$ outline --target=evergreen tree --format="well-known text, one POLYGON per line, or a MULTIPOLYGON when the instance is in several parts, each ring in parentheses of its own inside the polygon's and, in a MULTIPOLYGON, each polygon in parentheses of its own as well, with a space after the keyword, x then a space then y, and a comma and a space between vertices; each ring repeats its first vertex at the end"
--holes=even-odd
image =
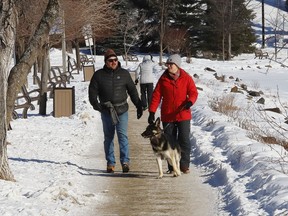
POLYGON ((204 41, 203 45, 203 49, 212 51, 215 53, 223 55, 223 58, 225 58, 229 52, 229 37, 231 37, 231 41, 230 45, 232 54, 235 55, 252 50, 251 49, 251 44, 255 42, 256 38, 253 31, 251 26, 252 22, 251 21, 254 16, 253 11, 247 8, 244 0, 207 0, 207 5, 206 14, 204 17, 203 39, 204 41))
POLYGON ((150 0, 133 0, 133 1, 135 5, 139 10, 139 16, 145 15, 150 25, 152 30, 149 34, 145 34, 141 35, 140 36, 139 48, 141 52, 147 52, 145 53, 154 52, 158 52, 159 50, 159 32, 158 28, 159 22, 157 17, 158 9, 154 6, 150 0))
MULTIPOLYGON (((123 43, 123 33, 121 33, 121 30, 117 27, 119 27, 121 20, 128 14, 125 12, 131 12, 131 14, 135 14, 134 11, 138 8, 134 5, 133 0, 118 0, 114 7, 118 12, 118 20, 119 18, 118 24, 114 29, 114 33, 112 37, 106 39, 102 42, 101 43, 102 46, 106 48, 111 48, 119 55, 123 53, 124 52, 123 43)), ((137 19, 137 18, 138 17, 134 18, 137 19)))
MULTIPOLYGON (((234 55, 252 50, 251 45, 256 39, 251 26, 254 15, 251 10, 246 7, 245 0, 124 0, 120 0, 117 6, 120 15, 119 20, 128 11, 135 15, 135 20, 145 14, 149 23, 154 31, 147 34, 139 35, 141 41, 138 45, 141 52, 160 52, 161 56, 163 51, 168 52, 167 48, 172 45, 166 43, 176 39, 172 35, 181 32, 186 31, 185 42, 185 46, 186 50, 181 50, 177 49, 181 54, 196 53, 196 51, 207 50, 219 55, 233 54, 234 55), (169 36, 168 40, 164 38, 169 36)), ((119 52, 123 52, 123 36, 118 30, 114 37, 106 41, 109 47, 119 50, 119 52)), ((178 41, 182 42, 178 37, 178 41)), ((144 24, 139 22, 139 25, 144 24)))
POLYGON ((203 40, 201 36, 203 31, 202 25, 203 23, 203 17, 205 13, 203 9, 205 5, 204 4, 203 0, 180 0, 180 2, 177 8, 178 12, 175 24, 176 26, 181 27, 187 30, 186 45, 186 53, 188 54, 190 53, 195 54, 198 49, 201 49, 201 45, 203 42, 203 40))
POLYGON ((151 25, 151 28, 155 29, 151 34, 143 36, 142 41, 141 50, 145 50, 150 49, 149 51, 156 51, 162 53, 163 51, 167 52, 166 47, 162 45, 163 38, 167 29, 172 26, 176 19, 177 10, 177 6, 180 0, 145 0, 141 1, 139 0, 135 0, 137 6, 141 6, 141 12, 146 14, 149 21, 151 25))

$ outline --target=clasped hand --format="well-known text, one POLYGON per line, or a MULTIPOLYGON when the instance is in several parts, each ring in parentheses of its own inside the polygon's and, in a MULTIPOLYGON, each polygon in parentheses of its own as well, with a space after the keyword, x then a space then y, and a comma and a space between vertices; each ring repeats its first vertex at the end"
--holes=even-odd
POLYGON ((143 110, 142 106, 138 106, 137 109, 137 119, 140 119, 141 118, 143 114, 143 110))

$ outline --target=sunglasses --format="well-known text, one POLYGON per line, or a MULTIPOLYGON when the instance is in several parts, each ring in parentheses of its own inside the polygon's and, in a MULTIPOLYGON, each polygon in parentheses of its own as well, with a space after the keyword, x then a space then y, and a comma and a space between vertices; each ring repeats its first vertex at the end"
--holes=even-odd
POLYGON ((107 61, 111 63, 113 62, 117 62, 118 61, 117 57, 116 59, 108 59, 107 61))

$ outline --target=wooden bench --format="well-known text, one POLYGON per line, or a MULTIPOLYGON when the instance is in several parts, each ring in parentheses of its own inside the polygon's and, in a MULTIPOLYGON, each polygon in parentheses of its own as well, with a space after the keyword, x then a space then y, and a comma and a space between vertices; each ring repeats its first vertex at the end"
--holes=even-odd
POLYGON ((254 53, 255 53, 255 55, 254 59, 258 57, 260 59, 262 59, 264 57, 267 59, 269 56, 268 52, 263 52, 262 50, 258 49, 256 49, 254 53))
POLYGON ((75 78, 73 76, 72 73, 73 72, 68 71, 70 70, 64 72, 64 70, 63 72, 59 66, 51 66, 51 70, 53 70, 55 75, 58 76, 64 76, 66 79, 67 83, 71 84, 70 83, 70 80, 75 78))
POLYGON ((124 61, 133 61, 131 62, 139 61, 137 55, 129 54, 127 54, 127 57, 124 53, 122 56, 122 57, 124 61))
POLYGON ((29 91, 27 89, 25 85, 21 87, 21 93, 17 96, 14 107, 13 116, 12 114, 13 119, 19 118, 18 117, 18 113, 15 111, 18 109, 22 109, 22 118, 27 118, 27 114, 29 109, 31 110, 35 110, 35 107, 32 102, 34 101, 38 101, 36 102, 39 103, 40 95, 40 89, 36 89, 29 91))
MULTIPOLYGON (((56 86, 56 84, 54 83, 49 81, 47 84, 47 94, 49 91, 49 98, 53 98, 53 95, 54 89, 56 86)), ((41 86, 41 80, 38 76, 34 76, 34 77, 39 88, 40 90, 41 86)))
POLYGON ((94 64, 94 59, 91 55, 89 58, 86 54, 80 54, 80 61, 82 65, 83 68, 85 66, 83 65, 90 64, 94 64))
POLYGON ((62 87, 66 87, 66 82, 67 84, 68 80, 67 76, 60 73, 58 69, 51 67, 50 69, 50 73, 48 74, 48 78, 49 82, 50 82, 55 84, 55 88, 57 86, 62 87))
MULTIPOLYGON (((52 98, 53 98, 54 88, 59 87, 66 87, 66 83, 70 83, 70 79, 72 78, 74 79, 71 72, 67 71, 68 72, 63 73, 59 66, 51 66, 50 71, 48 75, 47 88, 47 94, 49 91, 49 97, 52 98)), ((40 90, 41 86, 41 80, 38 76, 34 76, 34 78, 40 90)))
POLYGON ((212 57, 213 55, 211 51, 202 51, 202 57, 205 59, 212 59, 212 57))
POLYGON ((68 55, 68 71, 72 73, 72 72, 76 70, 77 72, 77 74, 79 74, 79 70, 77 66, 76 60, 68 55))

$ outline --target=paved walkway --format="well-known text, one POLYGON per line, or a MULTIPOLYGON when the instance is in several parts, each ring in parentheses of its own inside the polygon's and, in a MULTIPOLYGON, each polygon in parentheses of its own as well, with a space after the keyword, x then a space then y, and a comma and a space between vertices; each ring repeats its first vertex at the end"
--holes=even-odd
MULTIPOLYGON (((156 216, 167 215, 212 216, 217 215, 217 192, 206 183, 202 183, 206 180, 202 176, 206 174, 191 165, 191 173, 176 178, 169 174, 164 174, 163 179, 157 179, 158 173, 155 156, 154 156, 148 139, 142 138, 140 134, 146 129, 148 113, 146 110, 141 119, 137 121, 136 114, 136 110, 133 104, 129 104, 129 127, 130 159, 131 164, 129 173, 123 175, 119 159, 119 148, 116 136, 115 142, 116 158, 117 158, 116 171, 113 175, 105 173, 106 163, 104 156, 102 140, 92 151, 97 153, 92 155, 95 157, 95 166, 97 173, 91 184, 91 192, 97 194, 101 194, 101 198, 95 205, 95 209, 93 209, 91 215, 103 216, 110 215, 128 216, 133 215, 158 215, 156 216)), ((165 162, 163 166, 164 171, 167 167, 165 162)))

